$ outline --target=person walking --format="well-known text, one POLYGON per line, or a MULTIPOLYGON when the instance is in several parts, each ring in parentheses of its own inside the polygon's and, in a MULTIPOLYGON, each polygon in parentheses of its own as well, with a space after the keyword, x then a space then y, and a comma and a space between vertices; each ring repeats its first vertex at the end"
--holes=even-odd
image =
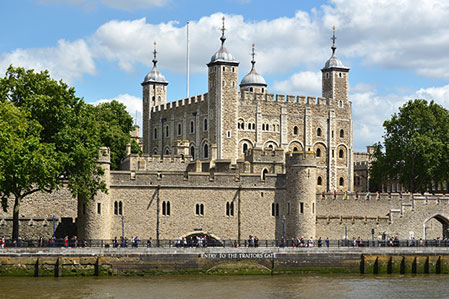
POLYGON ((5 242, 6 244, 5 239, 5 238, 6 237, 2 236, 0 243, 2 250, 5 246, 5 242))

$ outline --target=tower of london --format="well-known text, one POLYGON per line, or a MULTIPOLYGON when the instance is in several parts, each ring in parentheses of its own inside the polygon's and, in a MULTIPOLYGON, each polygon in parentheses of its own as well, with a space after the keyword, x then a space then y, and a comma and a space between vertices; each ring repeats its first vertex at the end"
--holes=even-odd
MULTIPOLYGON (((352 104, 349 99, 349 69, 337 58, 334 27, 330 57, 321 69, 322 93, 320 97, 297 95, 273 94, 262 75, 256 71, 255 46, 252 46, 251 67, 239 83, 239 61, 226 48, 224 19, 218 49, 205 64, 208 70, 207 93, 173 101, 166 100, 170 81, 158 70, 157 50, 155 46, 152 70, 145 76, 142 84, 142 154, 132 154, 130 144, 119 171, 111 170, 109 148, 101 148, 98 161, 105 171, 104 179, 109 191, 98 195, 90 202, 73 199, 65 188, 51 194, 36 194, 34 200, 21 206, 21 237, 30 238, 51 234, 51 220, 56 217, 60 235, 76 235, 81 239, 110 239, 123 234, 158 240, 170 240, 202 234, 218 240, 233 240, 240 242, 252 234, 262 240, 289 239, 298 237, 339 239, 359 236, 364 239, 397 236, 402 239, 446 236, 449 225, 449 198, 445 195, 427 195, 403 193, 384 193, 370 194, 367 190, 369 153, 353 153, 353 138, 352 104)), ((7 234, 11 230, 12 220, 8 214, 0 212, 0 234, 7 234)))

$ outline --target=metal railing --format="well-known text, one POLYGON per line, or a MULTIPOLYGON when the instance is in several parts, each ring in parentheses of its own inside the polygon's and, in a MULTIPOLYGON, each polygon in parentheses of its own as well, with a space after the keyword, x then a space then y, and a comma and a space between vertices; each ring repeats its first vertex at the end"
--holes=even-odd
POLYGON ((311 242, 308 240, 242 240, 239 243, 238 240, 198 240, 194 239, 190 240, 150 240, 144 239, 137 242, 130 240, 115 240, 107 239, 101 240, 95 239, 83 240, 71 239, 58 239, 40 240, 18 240, 17 242, 9 239, 5 240, 4 248, 16 247, 21 248, 36 248, 40 247, 53 248, 61 248, 65 247, 69 248, 150 248, 154 247, 159 248, 190 248, 223 247, 227 248, 238 247, 254 248, 261 247, 266 247, 305 248, 324 248, 328 247, 337 248, 381 247, 449 247, 449 240, 400 240, 396 239, 388 240, 315 240, 311 242))

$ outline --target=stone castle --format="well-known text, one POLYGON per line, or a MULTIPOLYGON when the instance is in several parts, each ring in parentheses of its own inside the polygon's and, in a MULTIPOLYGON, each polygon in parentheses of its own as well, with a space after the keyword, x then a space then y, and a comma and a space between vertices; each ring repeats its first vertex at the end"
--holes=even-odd
MULTIPOLYGON (((167 103, 167 80, 157 69, 156 48, 154 52, 153 68, 143 80, 143 120, 142 139, 143 155, 131 154, 130 145, 120 171, 110 171, 110 157, 108 148, 101 148, 99 162, 103 167, 109 192, 100 194, 90 203, 74 200, 65 188, 51 194, 38 194, 21 205, 21 234, 22 238, 50 237, 54 215, 57 223, 57 235, 74 234, 83 239, 108 239, 121 236, 123 228, 126 235, 159 240, 206 234, 210 237, 221 240, 243 240, 254 234, 260 239, 279 239, 285 233, 286 238, 306 237, 338 239, 359 237, 366 239, 396 236, 402 239, 446 237, 449 226, 449 197, 444 195, 417 195, 405 193, 369 193, 368 168, 371 148, 367 153, 353 153, 352 107, 348 94, 349 69, 336 57, 335 30, 333 35, 332 54, 322 69, 322 97, 312 97, 270 94, 264 78, 256 72, 253 45, 252 68, 238 84, 239 63, 225 47, 225 30, 223 21, 221 45, 208 64, 208 93, 167 103)), ((12 223, 11 215, 1 212, 0 217, 0 234, 10 235, 12 223)), ((393 191, 402 191, 397 185, 393 191)))

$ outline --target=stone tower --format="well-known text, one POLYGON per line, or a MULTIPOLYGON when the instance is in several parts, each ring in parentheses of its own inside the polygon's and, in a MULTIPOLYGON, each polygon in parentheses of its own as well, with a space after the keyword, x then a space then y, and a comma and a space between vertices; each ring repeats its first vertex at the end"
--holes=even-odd
POLYGON ((315 152, 306 151, 302 153, 294 153, 286 158, 287 167, 286 171, 287 185, 287 191, 291 209, 290 214, 286 220, 287 230, 287 239, 303 236, 306 238, 315 237, 316 231, 316 167, 315 152))
POLYGON ((333 28, 333 37, 331 38, 333 42, 332 48, 332 55, 327 61, 323 69, 321 69, 322 75, 322 96, 325 98, 329 98, 334 99, 335 102, 344 101, 342 102, 348 101, 348 82, 349 68, 343 65, 343 64, 335 55, 336 48, 335 43, 336 38, 335 33, 335 25, 333 28))
POLYGON ((211 61, 207 64, 208 68, 208 94, 210 101, 208 109, 211 124, 216 122, 216 125, 211 127, 209 131, 209 139, 213 148, 214 142, 216 142, 218 159, 231 159, 234 164, 237 155, 238 145, 237 137, 238 97, 238 70, 239 62, 227 50, 224 45, 226 39, 225 35, 224 18, 223 16, 223 23, 220 49, 211 57, 211 61))
MULTIPOLYGON (((101 192, 98 193, 93 200, 87 202, 81 198, 78 199, 78 227, 77 227, 79 239, 109 239, 110 235, 111 221, 112 217, 111 213, 110 190, 108 194, 101 192)), ((99 151, 99 156, 97 163, 103 168, 104 172, 103 180, 106 184, 107 189, 109 190, 111 177, 110 172, 110 150, 106 147, 101 147, 99 151)))
MULTIPOLYGON (((155 47, 153 53, 154 56, 153 61, 153 69, 146 76, 144 80, 141 84, 143 88, 143 118, 142 122, 143 128, 143 154, 152 154, 152 148, 158 145, 153 144, 157 139, 153 134, 162 134, 162 127, 151 128, 151 124, 150 120, 152 107, 165 104, 167 100, 166 96, 168 83, 163 75, 158 70, 156 66, 157 62, 156 55, 157 54, 156 47, 156 43, 153 43, 155 47)), ((160 152, 162 149, 158 147, 160 152)))

